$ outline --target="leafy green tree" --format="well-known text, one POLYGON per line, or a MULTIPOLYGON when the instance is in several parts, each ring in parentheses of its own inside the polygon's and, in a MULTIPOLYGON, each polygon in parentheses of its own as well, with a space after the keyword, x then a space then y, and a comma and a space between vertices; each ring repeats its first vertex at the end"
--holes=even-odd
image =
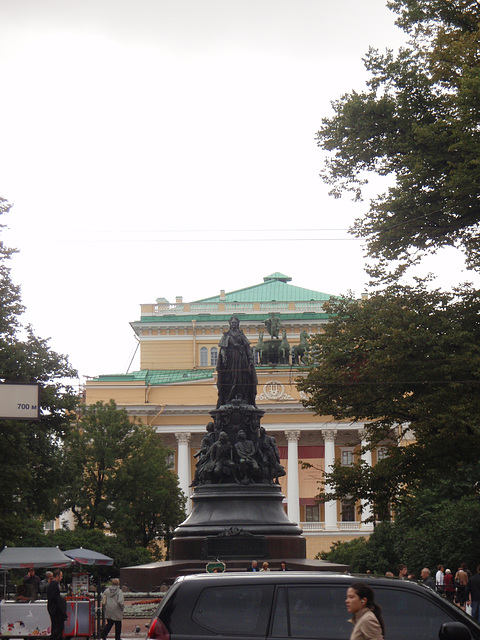
POLYGON ((119 470, 113 491, 115 508, 110 517, 111 529, 121 534, 130 545, 138 544, 149 549, 158 558, 162 551, 154 541, 161 540, 165 543, 168 558, 169 546, 174 530, 185 519, 185 498, 178 485, 178 476, 172 472, 169 463, 169 450, 165 449, 158 434, 152 429, 143 427, 141 431, 142 440, 135 454, 129 457, 119 470))
POLYGON ((415 494, 422 487, 436 485, 438 478, 455 479, 458 473, 468 473, 472 488, 480 479, 477 462, 480 458, 480 313, 480 297, 467 287, 448 293, 428 290, 424 284, 416 287, 393 285, 363 301, 341 299, 329 301, 328 308, 331 318, 323 333, 311 339, 312 365, 297 387, 308 395, 304 404, 319 415, 331 415, 337 420, 362 421, 366 423, 368 448, 373 449, 380 444, 387 446, 389 455, 372 468, 359 462, 352 468, 336 465, 327 478, 332 490, 328 497, 337 499, 349 495, 356 499, 365 498, 375 505, 377 519, 384 520, 390 507, 397 510, 403 498, 415 494))
POLYGON ((79 413, 78 423, 68 437, 65 448, 69 466, 69 476, 66 484, 69 489, 68 502, 81 529, 110 529, 129 544, 147 547, 155 540, 162 539, 168 543, 174 529, 185 517, 183 495, 178 485, 178 478, 168 468, 167 462, 170 451, 163 446, 161 439, 154 430, 138 421, 131 421, 126 411, 118 409, 112 399, 108 404, 100 403, 83 407, 79 413))
POLYGON ((412 38, 397 54, 370 49, 365 58, 365 66, 371 76, 364 91, 354 91, 333 102, 334 115, 323 119, 317 138, 318 145, 328 153, 322 176, 337 197, 346 191, 352 191, 356 199, 361 199, 363 186, 371 173, 389 177, 387 191, 371 201, 369 212, 355 223, 354 234, 367 240, 368 252, 375 259, 380 270, 371 269, 376 276, 391 268, 396 275, 420 256, 444 246, 461 247, 471 268, 480 269, 478 225, 480 220, 480 61, 478 54, 480 20, 480 5, 466 0, 393 0, 387 4, 399 15, 397 22, 412 38), (401 260, 400 270, 393 269, 391 260, 401 260))
MULTIPOLYGON (((77 399, 73 389, 64 381, 78 376, 65 356, 57 354, 49 348, 48 341, 37 337, 30 326, 22 328, 21 317, 24 309, 21 303, 20 288, 12 283, 8 261, 16 252, 0 242, 0 294, 2 298, 0 309, 0 380, 10 382, 40 383, 40 421, 22 421, 0 420, 0 467, 2 471, 2 489, 0 493, 0 545, 21 541, 23 534, 29 530, 31 519, 50 519, 59 515, 63 506, 58 497, 57 487, 62 483, 62 441, 69 429, 71 415, 76 405, 77 399)), ((0 215, 8 213, 12 205, 0 197, 0 215)))
POLYGON ((368 569, 374 573, 383 574, 387 571, 396 572, 397 564, 404 563, 419 578, 422 567, 429 567, 433 572, 440 563, 454 571, 464 562, 474 570, 479 563, 480 549, 477 532, 480 525, 480 501, 478 495, 474 495, 462 488, 462 484, 469 481, 460 476, 457 482, 439 480, 437 486, 420 491, 404 500, 395 518, 395 522, 378 524, 368 539, 358 538, 348 542, 338 542, 327 552, 321 553, 321 558, 333 562, 339 562, 350 565, 352 571, 362 573, 368 569))

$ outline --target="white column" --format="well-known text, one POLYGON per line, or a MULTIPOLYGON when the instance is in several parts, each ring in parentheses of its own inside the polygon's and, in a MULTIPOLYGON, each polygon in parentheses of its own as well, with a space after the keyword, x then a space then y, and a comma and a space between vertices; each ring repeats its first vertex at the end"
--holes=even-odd
POLYGON ((189 445, 191 434, 189 433, 176 433, 176 437, 178 445, 178 465, 177 472, 179 480, 179 486, 187 498, 186 509, 187 514, 189 514, 191 510, 190 490, 189 486, 191 482, 191 466, 190 449, 189 445))
MULTIPOLYGON (((363 523, 368 517, 369 519, 372 515, 372 511, 371 504, 363 498, 361 501, 362 511, 361 519, 363 523)), ((371 450, 362 452, 361 457, 362 460, 371 467, 372 465, 372 457, 371 450)), ((361 445, 362 449, 367 444, 366 437, 366 431, 362 428, 359 432, 359 436, 361 440, 361 445)), ((366 524, 362 524, 362 530, 373 530, 373 524, 374 523, 370 522, 366 524)))
MULTIPOLYGON (((324 439, 325 449, 325 473, 331 472, 335 459, 335 439, 337 434, 337 430, 324 430, 322 434, 324 439)), ((337 500, 331 500, 325 503, 325 531, 332 531, 338 529, 337 518, 337 500)), ((331 487, 327 484, 325 484, 325 492, 329 492, 331 487)))
POLYGON ((287 506, 288 516, 294 523, 300 523, 299 492, 299 481, 298 458, 298 442, 300 435, 300 431, 285 431, 285 436, 288 443, 288 464, 287 487, 287 506))

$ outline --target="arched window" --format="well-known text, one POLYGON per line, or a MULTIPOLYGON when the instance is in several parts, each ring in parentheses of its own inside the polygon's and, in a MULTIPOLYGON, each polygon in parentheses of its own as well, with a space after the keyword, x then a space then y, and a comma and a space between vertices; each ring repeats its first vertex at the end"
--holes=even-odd
POLYGON ((200 352, 200 366, 204 367, 208 366, 208 349, 205 347, 201 347, 200 352))
POLYGON ((210 364, 211 366, 215 366, 217 365, 218 355, 218 351, 217 347, 212 347, 210 353, 210 364))

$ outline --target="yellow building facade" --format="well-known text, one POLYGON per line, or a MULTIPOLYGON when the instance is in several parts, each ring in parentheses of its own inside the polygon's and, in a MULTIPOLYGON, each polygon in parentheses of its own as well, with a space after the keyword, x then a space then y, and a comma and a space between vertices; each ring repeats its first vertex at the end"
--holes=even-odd
MULTIPOLYGON (((190 496, 197 452, 212 410, 217 403, 216 368, 219 340, 228 327, 230 316, 235 315, 240 319, 240 326, 253 347, 269 339, 266 322, 274 316, 281 322, 278 340, 286 338, 290 349, 299 344, 302 332, 319 333, 328 319, 323 307, 330 295, 292 285, 290 277, 275 272, 264 278, 262 283, 227 293, 223 290, 210 298, 191 302, 178 298, 172 303, 161 297, 151 304, 142 304, 140 319, 131 323, 140 345, 140 370, 129 374, 103 375, 86 382, 86 404, 113 399, 119 407, 153 427, 162 436, 164 443, 174 451, 174 467, 185 495, 190 496)), ((361 521, 358 505, 347 500, 342 503, 334 501, 319 506, 315 499, 319 492, 323 472, 337 460, 349 466, 360 454, 364 423, 337 422, 328 416, 316 416, 304 408, 294 381, 303 373, 297 358, 292 364, 291 351, 287 351, 285 359, 271 362, 256 351, 256 364, 258 383, 256 405, 265 412, 262 422, 268 433, 276 438, 282 463, 288 473, 280 481, 285 498, 285 507, 290 518, 302 527, 307 544, 307 558, 314 558, 318 552, 329 549, 333 542, 371 534, 372 525, 361 521), (300 462, 310 463, 312 467, 304 470, 300 462)), ((383 449, 362 455, 368 464, 375 464, 383 449)), ((369 505, 363 505, 362 520, 370 516, 369 505)), ((187 510, 192 509, 188 499, 187 510)))

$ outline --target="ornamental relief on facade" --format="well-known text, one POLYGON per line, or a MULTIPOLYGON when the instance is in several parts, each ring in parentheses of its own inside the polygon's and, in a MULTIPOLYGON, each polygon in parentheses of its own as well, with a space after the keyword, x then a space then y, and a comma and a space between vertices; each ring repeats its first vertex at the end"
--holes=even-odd
POLYGON ((263 393, 257 396, 257 400, 271 400, 275 401, 296 400, 293 397, 285 392, 285 388, 283 384, 276 380, 272 380, 263 385, 263 393))

